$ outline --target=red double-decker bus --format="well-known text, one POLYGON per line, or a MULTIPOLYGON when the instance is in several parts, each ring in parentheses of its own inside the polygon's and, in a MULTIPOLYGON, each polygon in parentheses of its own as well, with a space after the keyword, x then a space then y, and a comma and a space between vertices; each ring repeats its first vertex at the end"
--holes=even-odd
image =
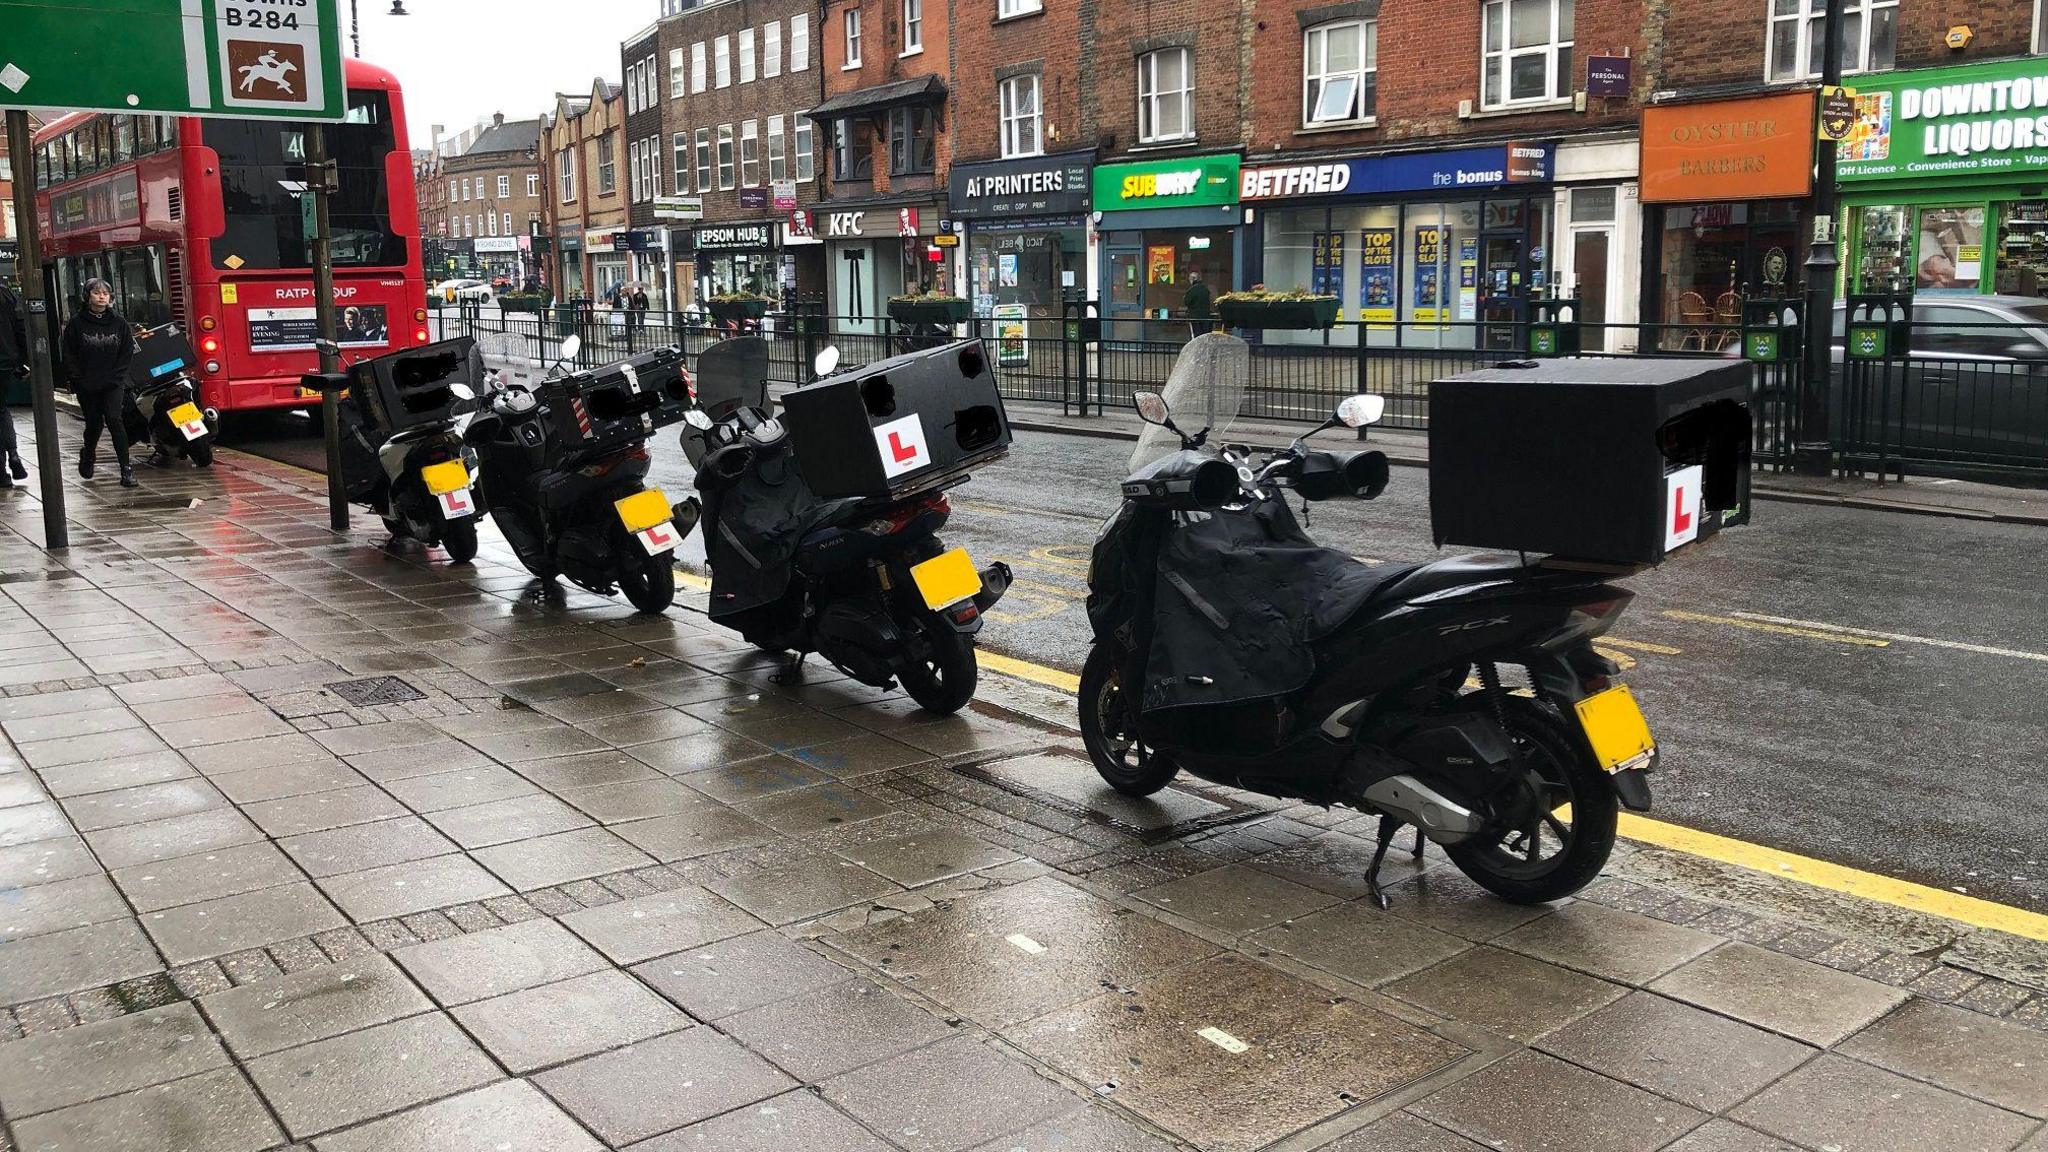
MULTIPOLYGON (((35 135, 37 198, 52 300, 60 323, 81 307, 82 284, 97 276, 113 284, 116 306, 132 323, 153 325, 176 321, 188 329, 200 354, 201 403, 223 412, 310 406, 299 377, 317 368, 312 270, 313 198, 306 190, 306 124, 291 121, 156 117, 105 113, 75 113, 53 120, 35 135)), ((339 342, 369 355, 429 342, 417 209, 401 91, 390 72, 350 59, 346 62, 347 116, 326 126, 327 148, 338 167, 339 191, 329 198, 339 342)))

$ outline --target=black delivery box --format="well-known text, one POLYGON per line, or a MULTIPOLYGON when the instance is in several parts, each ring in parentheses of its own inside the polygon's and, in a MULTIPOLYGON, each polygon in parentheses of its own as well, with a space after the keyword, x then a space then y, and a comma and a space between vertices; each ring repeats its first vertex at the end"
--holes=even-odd
POLYGON ((680 422, 692 403, 683 349, 667 345, 596 369, 542 382, 541 397, 550 409, 552 427, 569 452, 604 452, 642 441, 656 429, 680 422))
POLYGON ((1628 566, 1657 565, 1666 554, 1748 519, 1750 476, 1749 363, 1742 361, 1665 358, 1560 358, 1500 366, 1433 382, 1428 390, 1431 511, 1436 543, 1540 554, 1593 563, 1628 566))
POLYGON ((472 337, 459 337, 419 347, 397 351, 355 363, 348 368, 349 389, 369 425, 386 436, 451 420, 461 403, 450 386, 458 383, 480 392, 479 366, 472 337))
POLYGON ((144 331, 128 367, 129 382, 135 391, 148 393, 180 374, 197 376, 198 364, 196 352, 183 330, 177 324, 167 324, 144 331))
POLYGON ((991 364, 981 341, 968 339, 887 359, 841 372, 783 395, 784 417, 805 480, 820 498, 899 498, 934 487, 1006 454, 1013 438, 991 364))

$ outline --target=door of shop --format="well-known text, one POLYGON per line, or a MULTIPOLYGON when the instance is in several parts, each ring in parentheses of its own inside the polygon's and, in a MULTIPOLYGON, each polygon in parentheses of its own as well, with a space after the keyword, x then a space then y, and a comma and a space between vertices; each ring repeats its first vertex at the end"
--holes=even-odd
POLYGON ((1109 292, 1105 338, 1113 343, 1142 340, 1144 325, 1144 271, 1142 250, 1136 247, 1108 248, 1109 292))
POLYGON ((1481 237, 1481 317, 1483 322, 1481 348, 1512 351, 1520 346, 1517 335, 1526 316, 1525 253, 1523 237, 1518 233, 1487 233, 1481 237))

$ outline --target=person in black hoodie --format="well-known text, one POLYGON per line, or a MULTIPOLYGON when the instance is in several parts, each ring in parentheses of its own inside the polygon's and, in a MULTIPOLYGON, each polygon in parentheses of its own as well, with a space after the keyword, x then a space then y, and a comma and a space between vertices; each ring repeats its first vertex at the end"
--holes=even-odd
MULTIPOLYGON (((0 281, 0 393, 9 388, 18 379, 26 379, 30 374, 30 349, 25 320, 25 310, 19 298, 5 281, 0 281)), ((0 450, 5 456, 5 467, 0 469, 0 488, 12 488, 17 480, 26 479, 27 473, 20 454, 11 411, 0 399, 0 450)))
POLYGON ((103 279, 93 278, 84 284, 85 306, 67 324, 61 337, 62 359, 72 390, 76 393, 85 419, 84 440, 79 463, 80 476, 91 479, 101 429, 106 428, 111 434, 123 488, 137 486, 130 461, 124 414, 126 373, 136 345, 131 325, 112 306, 112 287, 103 279))

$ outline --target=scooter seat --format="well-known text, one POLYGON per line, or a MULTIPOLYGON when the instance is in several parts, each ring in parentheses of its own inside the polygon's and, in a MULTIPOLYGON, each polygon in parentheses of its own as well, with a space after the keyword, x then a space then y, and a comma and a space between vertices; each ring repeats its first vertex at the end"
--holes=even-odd
POLYGON ((1372 599, 1378 602, 1397 602, 1408 601, 1448 589, 1516 578, 1527 570, 1527 566, 1519 556, 1481 553, 1457 556, 1412 567, 1398 573, 1375 590, 1372 599))

